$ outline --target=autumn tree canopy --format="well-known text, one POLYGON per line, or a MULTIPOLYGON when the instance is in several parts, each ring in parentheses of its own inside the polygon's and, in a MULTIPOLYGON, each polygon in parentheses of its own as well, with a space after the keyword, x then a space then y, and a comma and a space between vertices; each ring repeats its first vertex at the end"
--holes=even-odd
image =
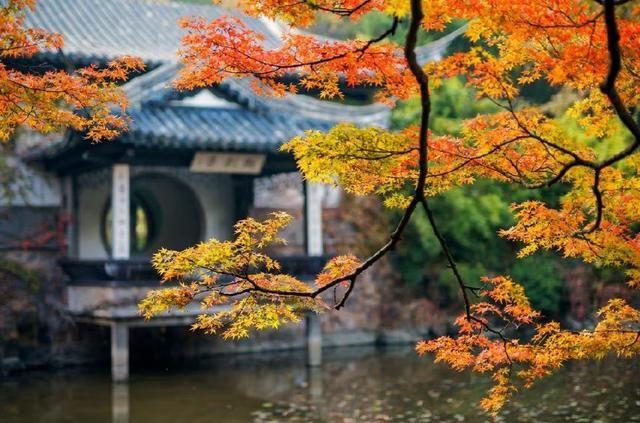
POLYGON ((37 6, 36 0, 5 0, 0 8, 0 141, 8 141, 17 127, 22 126, 44 133, 70 128, 85 133, 89 139, 96 141, 114 137, 126 128, 127 121, 123 113, 127 105, 126 97, 118 87, 130 73, 142 70, 142 62, 136 58, 124 57, 100 67, 94 66, 66 71, 52 67, 34 66, 26 63, 39 53, 54 53, 63 47, 63 40, 60 35, 36 28, 28 28, 25 24, 26 13, 37 6))
POLYGON ((201 316, 194 327, 229 338, 246 337, 251 329, 276 328, 282 323, 299 320, 305 311, 344 307, 350 295, 357 295, 359 276, 399 244, 413 214, 420 209, 425 213, 459 287, 465 310, 457 320, 459 335, 420 342, 416 347, 418 354, 432 354, 455 369, 491 374, 495 384, 481 404, 489 413, 497 413, 514 391, 558 370, 568 360, 598 359, 610 354, 631 358, 640 352, 640 311, 616 297, 598 312, 599 322, 593 331, 567 331, 532 308, 523 288, 508 275, 488 275, 481 280, 464 280, 430 205, 433 198, 451 189, 486 179, 541 190, 561 183, 567 189, 558 206, 533 200, 513 205, 516 224, 498 234, 521 245, 520 257, 545 249, 598 266, 624 269, 629 287, 640 287, 640 238, 637 231, 640 214, 640 130, 637 113, 640 96, 640 5, 628 0, 432 0, 299 0, 241 0, 241 7, 250 15, 279 19, 291 27, 279 48, 264 48, 261 37, 235 18, 224 17, 208 22, 194 17, 182 22, 188 33, 181 52, 184 66, 176 86, 188 89, 217 83, 226 78, 250 77, 257 89, 269 96, 302 89, 319 91, 322 97, 341 98, 343 86, 366 85, 376 87, 378 100, 388 103, 418 97, 421 109, 420 123, 396 132, 341 124, 327 132, 310 131, 284 145, 283 150, 292 153, 307 180, 337 185, 355 195, 377 194, 388 207, 402 209, 402 215, 386 243, 368 257, 340 256, 329 261, 312 286, 280 272, 279 264, 264 253, 266 246, 282 242, 277 233, 291 218, 279 212, 263 222, 249 219, 237 223, 235 241, 209 241, 182 251, 160 251, 153 260, 164 281, 178 280, 179 286, 153 292, 140 305, 147 317, 198 298, 207 307, 228 303, 228 312, 201 316), (481 99, 490 99, 501 111, 466 119, 458 137, 430 132, 431 95, 447 78, 463 76, 481 99), (304 31, 321 13, 356 21, 374 11, 390 16, 390 26, 375 38, 340 41, 314 37, 304 31), (443 31, 450 22, 465 20, 470 48, 435 63, 420 66, 415 51, 419 34, 426 31, 443 31), (541 82, 574 94, 563 113, 581 130, 569 131, 542 108, 522 101, 522 90, 541 82), (403 30, 404 42, 397 44, 389 38, 403 30), (296 74, 296 82, 285 82, 284 76, 296 74))

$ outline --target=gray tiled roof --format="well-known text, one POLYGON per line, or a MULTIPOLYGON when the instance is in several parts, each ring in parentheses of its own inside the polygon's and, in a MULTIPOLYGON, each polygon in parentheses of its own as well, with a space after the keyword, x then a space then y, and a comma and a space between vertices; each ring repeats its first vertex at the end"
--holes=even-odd
MULTIPOLYGON (((214 150, 275 151, 281 143, 309 129, 327 130, 338 122, 347 121, 362 125, 389 126, 390 110, 382 105, 353 106, 328 102, 301 95, 289 95, 282 99, 260 97, 253 92, 246 80, 229 79, 211 90, 216 95, 234 103, 238 107, 191 107, 174 100, 179 97, 171 85, 179 66, 176 53, 184 32, 178 25, 179 19, 185 16, 202 16, 209 21, 225 14, 239 17, 252 29, 265 35, 265 42, 268 47, 276 47, 280 42, 278 25, 243 15, 237 11, 215 6, 202 6, 145 0, 38 0, 36 11, 28 16, 28 24, 63 34, 65 42, 62 51, 67 59, 80 62, 109 60, 122 55, 133 55, 141 57, 155 68, 124 85, 132 105, 129 114, 132 118, 129 132, 120 137, 119 141, 137 148, 178 148, 214 150)), ((417 52, 421 62, 440 58, 452 40, 460 34, 462 30, 433 43, 419 48, 417 52)), ((65 148, 64 144, 54 148, 58 153, 65 148)))
POLYGON ((436 40, 416 48, 416 55, 418 62, 424 64, 428 62, 440 60, 445 54, 447 49, 451 44, 455 40, 463 34, 467 30, 467 25, 463 25, 463 26, 446 35, 441 37, 436 40))
MULTIPOLYGON (((312 97, 301 95, 287 95, 283 98, 271 98, 257 95, 252 89, 248 80, 229 78, 211 89, 214 93, 248 109, 260 112, 278 111, 284 114, 294 115, 308 119, 333 122, 347 121, 362 126, 372 125, 385 127, 389 124, 390 114, 390 109, 386 106, 380 104, 362 105, 348 105, 319 100, 312 97)), ((176 76, 179 65, 175 63, 167 63, 125 84, 125 89, 132 104, 142 107, 148 104, 166 103, 176 94, 170 84, 176 76)))
POLYGON ((180 148, 198 150, 241 151, 252 151, 269 152, 277 151, 281 144, 309 129, 327 130, 334 126, 333 122, 309 119, 288 114, 268 112, 260 113, 241 108, 221 109, 201 107, 150 105, 130 112, 133 122, 130 132, 121 138, 120 142, 141 148, 180 148))
MULTIPOLYGON (((183 33, 177 21, 184 16, 202 16, 209 21, 223 15, 237 15, 252 29, 266 35, 265 43, 271 47, 279 45, 279 33, 276 26, 222 7, 152 2, 148 0, 39 0, 36 11, 27 18, 30 25, 61 33, 66 41, 62 52, 72 61, 105 61, 124 54, 139 56, 156 68, 130 81, 124 86, 132 106, 128 113, 132 119, 129 132, 121 137, 119 141, 140 148, 174 148, 220 150, 249 150, 274 151, 282 143, 308 129, 328 129, 340 121, 349 121, 362 125, 388 126, 391 111, 382 105, 352 106, 326 102, 300 95, 290 95, 282 99, 271 99, 257 96, 246 81, 230 79, 211 89, 215 94, 239 105, 231 108, 209 107, 188 107, 175 100, 179 96, 171 86, 179 67, 176 53, 183 33)), ((65 145, 58 145, 56 151, 65 150, 65 145)))
MULTIPOLYGON (((91 60, 106 60, 123 55, 134 55, 151 62, 159 62, 176 60, 181 37, 184 33, 177 23, 180 19, 187 16, 200 16, 210 20, 226 15, 231 15, 242 19, 249 28, 264 35, 266 45, 272 47, 277 46, 280 42, 281 28, 276 24, 247 16, 236 10, 215 6, 197 5, 147 0, 38 0, 36 12, 29 15, 27 24, 63 34, 65 41, 63 52, 72 59, 76 57, 91 60)), ((422 63, 440 58, 449 44, 464 31, 464 27, 431 43, 418 47, 416 53, 422 63)))
POLYGON ((212 20, 223 15, 233 15, 241 18, 252 29, 265 34, 267 45, 277 45, 279 41, 278 34, 262 21, 242 15, 237 11, 219 7, 172 3, 153 2, 149 0, 38 0, 36 11, 28 16, 28 25, 63 34, 65 40, 63 51, 70 59, 78 58, 88 60, 108 60, 118 56, 131 55, 140 57, 149 62, 156 62, 176 60, 176 53, 184 31, 177 22, 184 16, 201 16, 208 20, 212 20))
MULTIPOLYGON (((128 131, 111 142, 141 150, 158 150, 217 151, 275 153, 282 144, 307 130, 318 130, 325 131, 334 126, 335 122, 317 120, 276 112, 258 112, 239 107, 225 108, 216 108, 155 104, 129 110, 132 120, 128 131)), ((76 147, 83 144, 88 146, 87 142, 76 136, 62 137, 57 141, 38 146, 23 155, 26 160, 54 160, 53 167, 56 167, 55 161, 70 151, 75 155, 76 147)), ((80 155, 86 150, 80 149, 80 155)))

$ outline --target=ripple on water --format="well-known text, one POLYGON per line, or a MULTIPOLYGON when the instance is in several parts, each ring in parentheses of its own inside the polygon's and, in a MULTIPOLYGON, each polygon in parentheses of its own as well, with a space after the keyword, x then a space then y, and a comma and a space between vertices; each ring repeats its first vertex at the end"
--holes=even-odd
MULTIPOLYGON (((486 378, 466 373, 457 373, 416 356, 407 349, 378 350, 371 348, 331 350, 321 369, 306 369, 303 353, 226 357, 196 363, 190 367, 171 365, 161 372, 135 370, 129 385, 112 385, 104 371, 74 371, 28 373, 0 381, 0 421, 10 423, 53 422, 133 422, 148 423, 179 422, 256 422, 343 422, 488 422, 493 421, 478 410, 477 403, 489 385, 486 378)), ((599 363, 573 363, 556 375, 517 395, 496 421, 502 422, 640 422, 640 370, 634 361, 605 360, 599 363)))

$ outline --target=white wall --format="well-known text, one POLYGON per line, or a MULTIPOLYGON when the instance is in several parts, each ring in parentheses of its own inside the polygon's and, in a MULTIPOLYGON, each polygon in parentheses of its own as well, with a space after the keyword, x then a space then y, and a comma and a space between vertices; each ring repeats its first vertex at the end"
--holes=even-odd
MULTIPOLYGON (((201 240, 212 238, 229 239, 233 233, 234 215, 234 193, 231 177, 227 175, 193 174, 186 169, 155 167, 131 167, 131 174, 133 191, 146 185, 149 192, 158 197, 158 203, 163 208, 162 221, 157 229, 159 241, 168 242, 167 239, 179 236, 181 220, 185 218, 179 211, 185 196, 170 193, 175 192, 176 183, 166 183, 167 189, 163 189, 163 177, 169 177, 184 184, 184 189, 190 189, 196 197, 200 209, 197 218, 201 220, 201 240)), ((105 171, 80 178, 78 182, 78 257, 85 259, 106 259, 109 255, 104 246, 102 231, 103 215, 110 194, 110 172, 105 171)), ((151 250, 166 246, 152 241, 151 250)), ((189 211, 186 218, 190 220, 197 217, 189 211)))
POLYGON ((235 195, 232 180, 230 175, 213 174, 195 174, 185 171, 177 175, 179 179, 190 187, 194 192, 200 203, 204 216, 204 228, 203 239, 215 238, 220 239, 230 239, 233 234, 233 226, 235 223, 235 195))
POLYGON ((108 257, 102 238, 102 218, 105 207, 111 192, 110 182, 106 180, 84 182, 83 180, 79 185, 77 195, 78 209, 76 210, 77 234, 78 244, 76 250, 79 258, 94 259, 102 259, 108 257))

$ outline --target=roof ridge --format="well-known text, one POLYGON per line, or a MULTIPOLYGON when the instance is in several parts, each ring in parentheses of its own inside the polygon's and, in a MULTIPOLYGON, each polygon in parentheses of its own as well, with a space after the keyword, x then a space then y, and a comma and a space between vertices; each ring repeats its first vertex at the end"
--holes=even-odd
POLYGON ((456 39, 466 32, 468 28, 468 24, 465 23, 464 25, 448 34, 421 46, 416 47, 415 51, 418 61, 423 65, 430 61, 439 60, 448 46, 456 39))
POLYGON ((122 87, 128 98, 131 106, 138 107, 146 100, 155 95, 160 94, 173 88, 169 87, 169 82, 174 78, 177 71, 180 66, 178 62, 166 62, 151 70, 143 74, 133 78, 126 82, 122 87))
MULTIPOLYGON (((251 89, 247 79, 226 78, 219 85, 209 88, 204 88, 220 94, 227 100, 234 102, 242 107, 255 112, 272 111, 287 112, 316 120, 330 121, 337 122, 336 116, 348 116, 348 120, 360 126, 371 125, 386 127, 389 123, 391 111, 389 107, 379 103, 363 105, 356 105, 344 104, 317 99, 303 94, 288 94, 282 98, 273 98, 260 96, 251 89)), ((152 70, 131 80, 124 85, 125 92, 128 96, 132 108, 141 108, 147 103, 156 101, 161 102, 171 96, 177 90, 169 84, 175 77, 181 65, 177 62, 163 64, 152 70)), ((171 107, 179 107, 176 105, 167 105, 171 107)))

